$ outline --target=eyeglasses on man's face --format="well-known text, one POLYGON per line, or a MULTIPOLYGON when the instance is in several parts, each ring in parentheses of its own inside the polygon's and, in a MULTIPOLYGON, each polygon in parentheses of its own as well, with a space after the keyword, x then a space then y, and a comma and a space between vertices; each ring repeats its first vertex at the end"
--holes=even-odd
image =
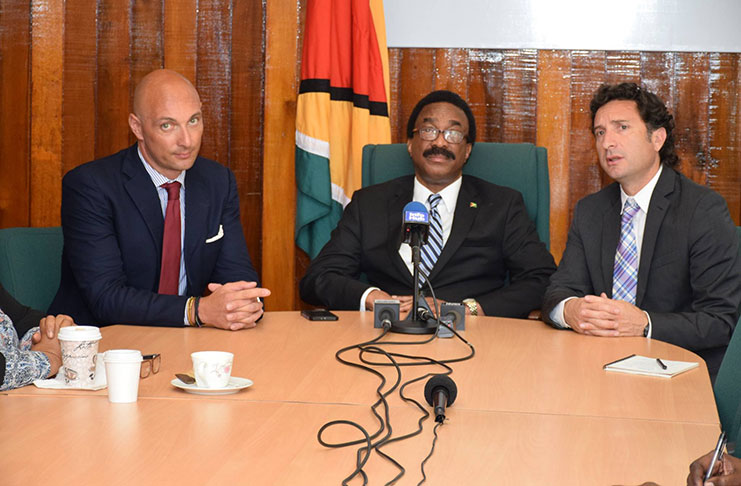
POLYGON ((151 374, 155 374, 159 372, 161 363, 161 356, 158 352, 154 354, 144 355, 142 357, 143 360, 141 364, 140 374, 140 378, 146 378, 151 374))
POLYGON ((421 139, 427 141, 433 141, 437 139, 439 134, 442 133, 445 141, 452 144, 460 144, 467 136, 460 131, 452 129, 443 130, 432 127, 423 127, 418 129, 414 129, 412 133, 418 133, 421 139))

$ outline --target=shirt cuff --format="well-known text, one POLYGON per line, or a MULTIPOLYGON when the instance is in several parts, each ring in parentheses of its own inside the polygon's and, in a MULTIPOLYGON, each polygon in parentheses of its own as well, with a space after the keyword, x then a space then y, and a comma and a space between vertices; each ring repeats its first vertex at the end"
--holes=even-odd
POLYGON ((366 305, 365 307, 367 297, 372 291, 376 290, 380 290, 379 288, 375 287, 369 287, 362 295, 360 301, 359 310, 363 312, 366 311, 366 305))
POLYGON ((643 311, 647 318, 648 322, 648 331, 646 335, 646 338, 650 339, 652 336, 652 322, 649 313, 645 311, 643 311))
POLYGON ((556 305, 549 315, 549 317, 551 320, 562 328, 571 329, 571 327, 566 321, 564 315, 564 311, 565 303, 578 297, 573 296, 563 300, 556 305))

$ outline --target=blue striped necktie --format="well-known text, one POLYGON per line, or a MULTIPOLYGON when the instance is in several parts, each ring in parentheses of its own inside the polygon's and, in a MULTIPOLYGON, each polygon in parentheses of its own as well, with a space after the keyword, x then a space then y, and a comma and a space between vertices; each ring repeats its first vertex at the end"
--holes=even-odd
POLYGON ((427 243, 422 246, 421 250, 420 275, 420 287, 430 274, 441 253, 443 246, 442 225, 439 212, 437 208, 442 198, 439 194, 431 194, 428 199, 430 210, 430 228, 427 243))
POLYGON ((625 203, 622 217, 620 238, 615 257, 614 266, 612 298, 616 300, 622 300, 635 305, 636 299, 637 277, 638 267, 636 235, 634 229, 633 218, 638 211, 639 207, 633 198, 628 198, 625 203))

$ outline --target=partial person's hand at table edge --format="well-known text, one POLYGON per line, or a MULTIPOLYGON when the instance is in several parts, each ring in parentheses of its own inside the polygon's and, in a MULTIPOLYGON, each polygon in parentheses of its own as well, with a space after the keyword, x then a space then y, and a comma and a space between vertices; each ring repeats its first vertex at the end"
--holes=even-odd
POLYGON ((271 294, 270 290, 258 287, 256 282, 239 281, 224 284, 212 283, 208 284, 208 288, 211 294, 201 298, 198 308, 198 316, 201 322, 205 325, 233 331, 248 328, 254 327, 256 322, 263 314, 263 304, 259 299, 267 297, 271 294))
POLYGON ((707 482, 703 482, 708 467, 709 467, 714 452, 713 450, 692 462, 689 468, 690 472, 687 478, 687 486, 706 486, 710 485, 719 486, 741 486, 741 460, 728 454, 723 454, 722 459, 716 462, 713 473, 714 474, 707 482))
POLYGON ((56 315, 58 316, 49 315, 43 318, 39 322, 39 330, 32 337, 32 343, 36 344, 40 342, 42 333, 46 335, 50 339, 55 338, 62 327, 77 325, 70 316, 62 314, 56 315))
MULTIPOLYGON (((49 377, 56 375, 62 364, 61 348, 57 332, 54 332, 53 337, 49 337, 47 333, 43 330, 34 334, 34 339, 37 334, 40 336, 38 342, 33 342, 31 346, 31 350, 43 353, 49 359, 50 368, 49 377)), ((75 324, 67 316, 63 316, 68 318, 59 321, 64 323, 63 327, 75 324)), ((47 320, 52 323, 57 324, 55 316, 48 316, 41 321, 47 320)))

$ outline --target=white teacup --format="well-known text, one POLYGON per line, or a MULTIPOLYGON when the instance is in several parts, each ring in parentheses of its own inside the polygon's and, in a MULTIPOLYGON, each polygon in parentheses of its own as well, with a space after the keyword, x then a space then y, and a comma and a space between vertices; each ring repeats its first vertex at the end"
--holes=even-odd
POLYGON ((203 388, 224 388, 228 385, 231 374, 233 359, 233 353, 218 351, 203 351, 191 353, 192 363, 197 386, 203 388))

